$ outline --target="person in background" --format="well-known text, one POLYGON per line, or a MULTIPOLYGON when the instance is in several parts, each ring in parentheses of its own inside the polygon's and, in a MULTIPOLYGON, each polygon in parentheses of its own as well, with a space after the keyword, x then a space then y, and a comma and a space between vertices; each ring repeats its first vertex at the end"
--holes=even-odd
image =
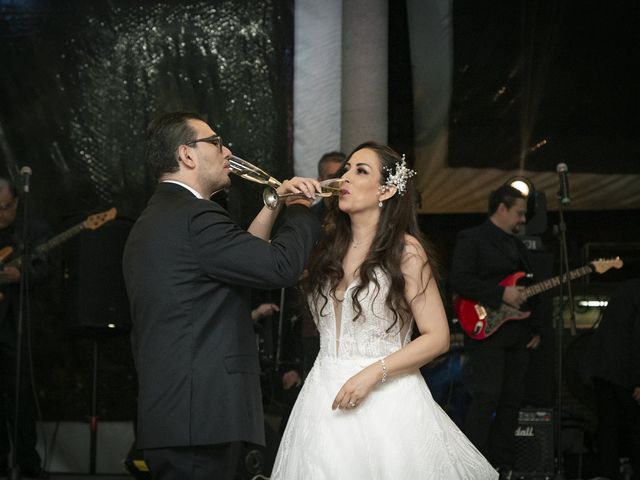
POLYGON ((265 445, 264 424, 259 378, 260 369, 250 311, 250 289, 287 287, 298 282, 312 248, 321 235, 320 224, 308 207, 321 185, 314 179, 296 178, 283 182, 277 192, 303 194, 305 198, 288 199, 277 235, 270 239, 271 228, 280 210, 261 209, 247 231, 240 228, 218 204, 209 200, 213 193, 230 185, 229 151, 220 137, 197 113, 174 112, 161 115, 151 122, 146 133, 146 160, 159 182, 155 192, 129 234, 123 256, 123 270, 132 316, 132 349, 139 381, 137 442, 154 479, 234 479, 244 442, 265 445))
MULTIPOLYGON (((23 229, 23 219, 19 212, 19 199, 15 185, 5 178, 0 178, 0 247, 7 255, 2 255, 0 267, 0 372, 2 380, 0 384, 0 475, 5 474, 9 466, 8 457, 13 439, 15 415, 15 398, 17 347, 17 323, 20 312, 20 283, 26 266, 17 260, 24 252, 23 229)), ((24 477, 40 477, 45 475, 42 469, 40 456, 36 450, 37 437, 36 428, 36 412, 30 373, 31 366, 26 353, 27 339, 23 337, 22 347, 21 380, 19 400, 18 433, 16 455, 16 461, 24 477)), ((50 229, 43 220, 34 217, 29 219, 28 231, 30 255, 29 270, 29 286, 33 287, 45 281, 49 275, 49 264, 46 256, 40 255, 33 251, 33 247, 45 241, 50 236, 50 229)), ((23 308, 23 322, 28 320, 24 314, 27 310, 23 308)), ((23 334, 29 330, 23 325, 23 334)))
MULTIPOLYGON (((517 425, 519 412, 524 395, 525 380, 531 349, 537 348, 540 340, 534 320, 526 320, 506 322, 492 335, 482 340, 464 339, 469 352, 468 373, 468 388, 471 398, 465 421, 465 433, 474 444, 498 469, 502 478, 511 479, 515 458, 513 435, 517 425)), ((503 302, 515 307, 523 307, 526 299, 522 287, 512 286, 504 287, 498 284, 506 277, 518 271, 532 272, 531 263, 526 247, 516 235, 525 224, 527 209, 526 199, 520 191, 504 184, 489 195, 488 219, 479 226, 461 231, 458 235, 454 251, 450 276, 451 288, 457 294, 497 310, 503 302)))
MULTIPOLYGON (((323 154, 317 164, 318 180, 322 181, 334 178, 346 159, 346 155, 344 153, 337 151, 334 151, 323 154)), ((322 223, 323 221, 331 202, 331 197, 327 198, 320 198, 315 201, 311 208, 322 223)))
MULTIPOLYGON (((294 346, 290 350, 295 351, 300 358, 300 369, 292 369, 284 373, 282 380, 282 385, 285 390, 300 386, 313 365, 319 350, 319 339, 317 329, 306 308, 306 302, 300 299, 300 292, 293 291, 288 293, 297 299, 290 303, 298 306, 302 323, 298 336, 302 345, 294 346)), ((322 155, 317 165, 318 181, 322 181, 334 178, 346 159, 346 155, 338 151, 332 151, 322 155)), ((317 198, 310 208, 322 224, 330 206, 332 198, 317 198)))
MULTIPOLYGON (((298 287, 292 287, 285 290, 286 308, 284 314, 284 326, 281 339, 277 337, 276 341, 282 342, 282 352, 284 371, 274 372, 281 375, 279 381, 281 385, 273 385, 268 388, 279 393, 276 397, 282 401, 282 418, 278 433, 283 434, 290 413, 304 379, 312 367, 319 350, 319 339, 317 329, 306 309, 306 302, 302 301, 298 287)), ((318 181, 324 181, 335 177, 347 157, 344 153, 337 151, 332 151, 322 155, 317 164, 318 181)), ((252 310, 251 317, 256 322, 279 313, 279 305, 267 302, 260 304, 252 310)), ((331 198, 318 197, 309 208, 322 223, 330 206, 331 198)), ((265 326, 256 323, 256 328, 260 330, 265 326)), ((280 332, 274 331, 275 336, 280 332)), ((276 322, 271 322, 274 327, 276 322)))

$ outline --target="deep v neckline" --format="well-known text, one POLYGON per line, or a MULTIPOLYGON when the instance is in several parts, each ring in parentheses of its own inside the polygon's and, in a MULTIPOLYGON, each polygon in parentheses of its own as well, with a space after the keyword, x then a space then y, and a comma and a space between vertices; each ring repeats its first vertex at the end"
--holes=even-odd
POLYGON ((337 358, 340 352, 340 342, 342 334, 342 328, 343 306, 349 290, 354 286, 358 279, 354 277, 343 292, 342 299, 338 299, 337 294, 341 291, 336 290, 331 300, 333 312, 334 324, 335 352, 337 358))

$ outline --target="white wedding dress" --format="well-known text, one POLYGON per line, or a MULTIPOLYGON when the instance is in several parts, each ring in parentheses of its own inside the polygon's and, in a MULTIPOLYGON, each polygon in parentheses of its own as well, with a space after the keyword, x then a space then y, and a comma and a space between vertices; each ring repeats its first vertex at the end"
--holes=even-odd
POLYGON ((331 410, 332 403, 341 386, 361 369, 398 350, 411 341, 411 326, 406 325, 401 332, 397 326, 386 332, 394 317, 384 304, 388 285, 385 277, 378 272, 381 291, 377 294, 373 285, 359 299, 364 313, 355 321, 351 295, 354 284, 347 287, 341 307, 330 299, 322 312, 313 312, 320 333, 321 349, 295 404, 282 439, 271 476, 272 480, 419 480, 498 479, 498 474, 436 403, 419 371, 389 378, 384 384, 378 384, 355 409, 331 410))

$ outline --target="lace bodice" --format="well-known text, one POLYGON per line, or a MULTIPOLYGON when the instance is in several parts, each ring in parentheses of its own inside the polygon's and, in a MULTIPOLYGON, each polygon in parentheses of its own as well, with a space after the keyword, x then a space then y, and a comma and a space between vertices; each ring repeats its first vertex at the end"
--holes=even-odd
POLYGON ((362 310, 361 315, 354 322, 355 312, 352 299, 352 290, 358 285, 358 279, 354 280, 347 288, 340 306, 331 297, 322 309, 322 298, 319 305, 311 305, 311 311, 320 334, 320 356, 325 356, 341 358, 369 358, 376 359, 390 354, 400 349, 411 340, 411 324, 407 321, 400 330, 400 320, 389 330, 394 318, 393 313, 386 307, 385 302, 389 287, 388 278, 377 268, 376 276, 380 286, 379 291, 373 283, 360 293, 359 300, 362 310), (336 310, 340 314, 336 318, 336 310))

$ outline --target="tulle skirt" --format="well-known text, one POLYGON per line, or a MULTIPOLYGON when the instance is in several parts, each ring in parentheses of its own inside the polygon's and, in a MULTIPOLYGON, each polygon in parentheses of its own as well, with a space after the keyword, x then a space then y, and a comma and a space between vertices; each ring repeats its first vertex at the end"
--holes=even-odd
POLYGON ((349 378, 374 361, 370 359, 356 360, 340 360, 324 356, 317 359, 297 399, 283 436, 273 469, 271 480, 402 480, 421 479, 440 480, 473 479, 486 480, 498 478, 498 474, 433 399, 425 382, 419 372, 391 378, 386 382, 377 386, 355 409, 332 411, 331 405, 339 389, 349 378))

